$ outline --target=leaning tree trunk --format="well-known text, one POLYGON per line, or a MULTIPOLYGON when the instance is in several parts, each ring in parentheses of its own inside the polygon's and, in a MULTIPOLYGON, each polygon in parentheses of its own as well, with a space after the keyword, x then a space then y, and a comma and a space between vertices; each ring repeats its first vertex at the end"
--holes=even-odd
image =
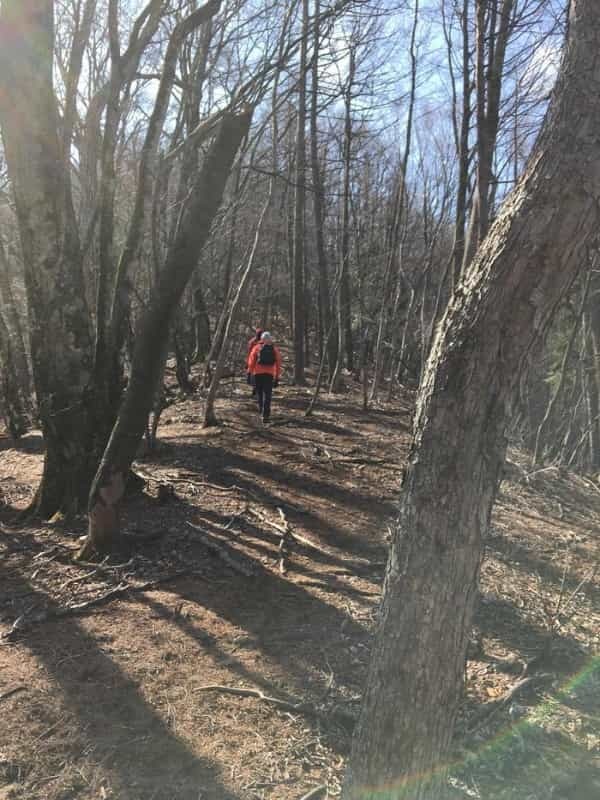
POLYGON ((600 183, 600 9, 597 0, 571 0, 570 31, 563 67, 541 135, 520 183, 508 199, 457 290, 436 335, 422 381, 416 411, 414 437, 403 489, 400 514, 387 568, 380 625, 373 651, 371 666, 343 794, 344 800, 437 800, 443 795, 444 769, 462 689, 467 645, 474 612, 483 544, 505 454, 505 431, 520 372, 532 347, 542 332, 585 258, 586 248, 598 230, 600 183))
POLYGON ((84 502, 93 472, 90 454, 92 429, 88 398, 93 352, 88 311, 86 307, 81 253, 67 172, 64 166, 58 133, 60 122, 53 86, 53 55, 54 33, 52 0, 5 0, 0 8, 0 120, 4 150, 13 192, 24 262, 24 271, 28 302, 32 367, 46 452, 43 476, 34 506, 45 517, 59 510, 70 510, 84 502))
POLYGON ((225 116, 191 190, 189 201, 176 237, 168 254, 164 268, 147 310, 141 319, 136 337, 130 379, 121 410, 92 486, 89 503, 89 527, 88 536, 80 553, 81 557, 110 552, 117 544, 119 529, 118 513, 125 487, 125 480, 143 434, 152 402, 151 388, 156 385, 161 366, 161 345, 166 337, 181 297, 197 263, 201 251, 209 235, 211 224, 220 205, 227 180, 237 151, 250 126, 252 112, 248 110, 241 114, 225 116))

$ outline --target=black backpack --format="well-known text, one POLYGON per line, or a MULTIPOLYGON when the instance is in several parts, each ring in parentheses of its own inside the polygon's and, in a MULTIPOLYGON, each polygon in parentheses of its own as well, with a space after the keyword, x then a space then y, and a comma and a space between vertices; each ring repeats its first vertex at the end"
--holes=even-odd
POLYGON ((264 366, 273 366, 276 362, 274 347, 272 344, 264 343, 266 344, 261 345, 258 356, 257 363, 264 366))

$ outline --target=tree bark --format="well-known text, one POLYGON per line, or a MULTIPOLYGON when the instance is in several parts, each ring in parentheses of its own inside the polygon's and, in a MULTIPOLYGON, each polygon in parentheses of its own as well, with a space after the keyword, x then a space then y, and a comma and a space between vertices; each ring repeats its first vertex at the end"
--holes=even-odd
POLYGON ((399 520, 392 543, 386 575, 380 624, 343 795, 344 800, 397 800, 436 800, 442 796, 445 779, 445 763, 462 690, 467 645, 472 622, 483 546, 505 453, 505 431, 519 376, 528 355, 584 260, 586 248, 597 230, 600 191, 600 10, 596 0, 571 0, 570 33, 561 73, 544 126, 522 179, 505 204, 454 295, 434 341, 419 392, 411 452, 403 488, 399 520))
POLYGON ((176 237, 170 250, 159 282, 138 327, 129 383, 117 421, 93 483, 89 503, 89 532, 81 551, 83 558, 112 551, 118 544, 119 532, 119 507, 125 490, 125 480, 143 434, 152 402, 152 389, 156 384, 161 365, 161 344, 167 336, 177 306, 196 265, 201 251, 208 238, 212 222, 220 204, 236 153, 250 126, 252 111, 248 110, 238 115, 227 115, 221 122, 214 141, 194 182, 188 204, 176 237))
POLYGON ((340 265, 337 298, 337 358, 330 383, 330 391, 339 391, 344 355, 346 358, 346 368, 353 370, 353 347, 350 303, 351 299, 349 269, 350 243, 350 187, 352 140, 353 136, 351 111, 352 107, 352 94, 356 69, 356 44, 353 40, 349 46, 349 63, 348 76, 344 92, 344 107, 343 180, 340 260, 340 265))
POLYGON ((293 376, 295 385, 305 385, 305 360, 304 356, 305 320, 304 236, 305 232, 306 172, 306 77, 308 26, 309 15, 308 0, 302 0, 302 27, 303 33, 300 49, 298 107, 295 158, 295 188, 293 234, 292 310, 293 326, 294 369, 293 376))
POLYGON ((319 161, 318 148, 318 108, 319 74, 320 24, 320 0, 314 0, 313 47, 311 78, 310 135, 310 150, 313 191, 312 195, 318 275, 319 321, 319 353, 321 358, 326 337, 329 368, 330 372, 334 369, 336 358, 336 338, 327 336, 332 318, 328 270, 324 233, 323 182, 319 161))
POLYGON ((58 510, 70 510, 84 501, 93 467, 90 463, 92 429, 88 401, 92 364, 92 342, 83 276, 81 255, 68 178, 65 173, 59 136, 59 116, 53 88, 53 59, 54 25, 52 0, 5 0, 0 10, 0 121, 5 154, 15 200, 15 207, 24 261, 24 270, 28 301, 32 366, 46 451, 43 478, 33 507, 44 515, 52 515, 58 510))
POLYGON ((0 240, 0 307, 4 312, 7 323, 7 334, 10 338, 12 356, 16 375, 19 384, 22 397, 24 412, 31 411, 33 407, 31 378, 21 323, 17 309, 11 285, 9 263, 2 243, 0 240))
POLYGON ((27 431, 27 416, 20 383, 17 372, 10 332, 4 322, 1 310, 0 311, 0 412, 4 419, 7 428, 12 438, 17 439, 27 431))

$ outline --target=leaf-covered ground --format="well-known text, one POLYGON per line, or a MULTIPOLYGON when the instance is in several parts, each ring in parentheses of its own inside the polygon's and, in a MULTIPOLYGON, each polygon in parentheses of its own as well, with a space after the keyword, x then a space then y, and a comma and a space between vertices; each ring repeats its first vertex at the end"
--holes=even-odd
MULTIPOLYGON (((115 798, 122 800, 296 800, 312 787, 325 783, 330 797, 338 796, 365 673, 403 462, 409 445, 412 396, 362 412, 359 390, 324 398, 311 418, 303 416, 310 394, 293 386, 278 389, 271 426, 261 426, 244 385, 228 383, 218 409, 223 425, 202 431, 200 399, 179 399, 163 413, 156 452, 141 454, 136 467, 147 489, 127 502, 123 524, 130 550, 118 563, 78 564, 71 559, 85 528, 84 519, 23 523, 13 514, 30 500, 41 472, 40 434, 31 433, 16 445, 0 437, 0 714, 0 800, 53 800, 115 798), (258 689, 265 697, 228 693, 227 688, 258 689)), ((600 486, 594 480, 554 469, 533 472, 524 454, 512 451, 495 511, 482 572, 481 598, 466 676, 466 693, 456 735, 452 786, 457 798, 594 800, 600 796, 600 486)))

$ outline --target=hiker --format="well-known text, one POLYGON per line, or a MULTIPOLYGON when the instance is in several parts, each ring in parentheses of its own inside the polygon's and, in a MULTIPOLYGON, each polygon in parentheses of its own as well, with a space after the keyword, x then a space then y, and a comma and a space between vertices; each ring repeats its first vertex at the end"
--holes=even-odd
MULTIPOLYGON (((249 362, 249 358, 253 348, 260 340, 263 330, 262 328, 255 328, 255 335, 248 341, 247 348, 247 353, 246 357, 247 361, 247 365, 249 362)), ((256 396, 256 388, 254 382, 254 377, 248 367, 247 376, 247 381, 248 385, 252 386, 252 396, 256 396)))
POLYGON ((264 423, 269 421, 273 387, 277 387, 281 371, 281 356, 278 348, 274 345, 272 335, 266 331, 261 334, 260 341, 255 344, 250 353, 248 360, 248 371, 253 377, 257 395, 258 409, 264 423))

